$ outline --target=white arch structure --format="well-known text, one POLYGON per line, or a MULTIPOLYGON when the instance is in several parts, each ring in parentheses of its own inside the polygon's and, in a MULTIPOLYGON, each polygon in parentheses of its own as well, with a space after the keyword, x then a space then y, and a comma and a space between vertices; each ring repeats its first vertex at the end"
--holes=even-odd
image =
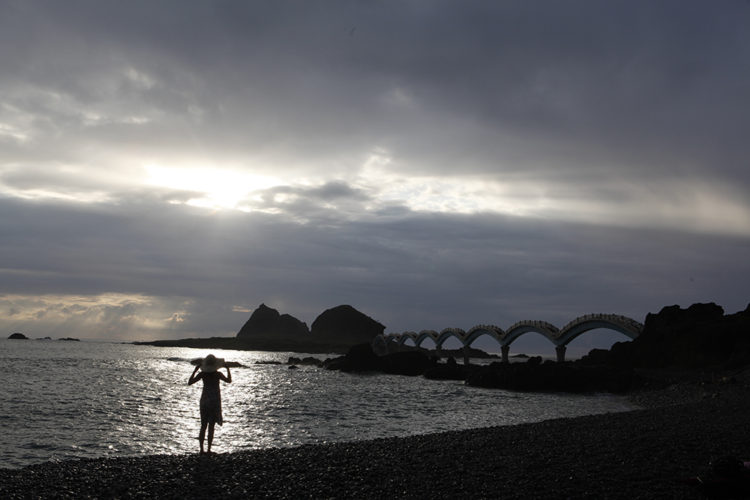
POLYGON ((555 345, 558 361, 564 361, 567 344, 582 334, 595 329, 607 329, 616 331, 623 334, 631 339, 637 338, 644 328, 642 324, 630 318, 614 314, 588 314, 576 318, 560 329, 548 322, 535 320, 525 321, 519 321, 506 330, 494 325, 477 325, 467 331, 457 328, 447 328, 439 332, 432 330, 424 330, 417 333, 412 331, 385 335, 386 339, 394 339, 400 346, 410 339, 419 347, 427 338, 433 340, 438 350, 451 337, 458 339, 464 347, 470 346, 475 340, 483 335, 487 335, 497 340, 501 347, 503 361, 508 363, 510 344, 519 337, 530 332, 538 333, 548 339, 555 345))

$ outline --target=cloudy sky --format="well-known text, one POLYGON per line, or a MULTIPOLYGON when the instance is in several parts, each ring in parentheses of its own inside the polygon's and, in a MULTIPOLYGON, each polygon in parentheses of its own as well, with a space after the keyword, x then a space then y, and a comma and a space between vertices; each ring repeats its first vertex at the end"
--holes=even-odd
POLYGON ((326 308, 348 303, 385 324, 388 332, 493 324, 505 327, 522 319, 544 319, 560 326, 582 313, 620 313, 639 320, 666 305, 714 301, 734 313, 750 303, 750 146, 750 3, 744 0, 602 1, 185 1, 0 1, 0 327, 8 333, 114 339, 146 339, 235 334, 255 307, 263 303, 310 323, 326 308))

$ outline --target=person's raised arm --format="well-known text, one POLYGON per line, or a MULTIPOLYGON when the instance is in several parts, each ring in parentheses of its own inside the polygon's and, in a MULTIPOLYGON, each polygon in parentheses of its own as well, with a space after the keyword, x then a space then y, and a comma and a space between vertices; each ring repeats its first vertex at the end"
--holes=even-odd
POLYGON ((225 367, 227 371, 227 376, 224 376, 223 374, 219 372, 220 376, 225 382, 230 383, 232 382, 232 379, 230 370, 228 366, 225 366, 225 367))
POLYGON ((198 381, 201 377, 201 374, 196 375, 200 367, 200 365, 196 366, 188 381, 188 385, 191 385, 198 381))

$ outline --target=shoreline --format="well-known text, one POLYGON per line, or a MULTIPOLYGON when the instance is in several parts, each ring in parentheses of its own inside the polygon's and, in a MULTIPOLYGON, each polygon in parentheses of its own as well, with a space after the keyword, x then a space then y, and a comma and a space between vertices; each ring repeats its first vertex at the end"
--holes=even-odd
POLYGON ((32 465, 19 469, 0 469, 0 498, 67 497, 208 497, 212 496, 270 498, 452 498, 459 497, 486 498, 703 498, 698 491, 680 481, 707 471, 709 460, 728 455, 750 460, 750 426, 745 425, 750 408, 747 374, 743 373, 736 379, 708 383, 697 380, 674 384, 662 389, 633 393, 633 402, 646 407, 626 412, 557 419, 533 423, 365 441, 267 449, 203 456, 196 454, 90 459, 32 465))
MULTIPOLYGON (((188 338, 169 340, 130 341, 125 344, 142 345, 157 347, 169 347, 249 351, 290 352, 302 354, 334 355, 341 356, 346 355, 356 344, 345 342, 335 342, 325 339, 301 341, 294 339, 288 339, 248 338, 240 339, 236 337, 212 337, 208 338, 188 338)), ((415 351, 422 352, 431 357, 444 358, 452 357, 457 358, 463 358, 465 352, 461 349, 452 349, 432 350, 424 348, 408 346, 401 346, 398 350, 392 352, 415 351)), ((480 349, 472 348, 468 351, 470 358, 485 359, 501 359, 501 355, 486 352, 480 349)), ((513 358, 529 358, 527 354, 516 354, 513 358)))

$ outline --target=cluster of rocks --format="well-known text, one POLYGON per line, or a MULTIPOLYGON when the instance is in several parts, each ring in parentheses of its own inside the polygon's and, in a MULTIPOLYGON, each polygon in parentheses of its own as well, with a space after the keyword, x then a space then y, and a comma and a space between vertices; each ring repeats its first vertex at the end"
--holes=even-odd
POLYGON ((583 366, 573 363, 543 362, 533 362, 538 358, 531 358, 527 363, 493 363, 485 367, 478 367, 470 372, 466 379, 466 385, 521 391, 566 392, 601 392, 624 393, 638 386, 640 380, 632 369, 602 366, 583 366))
POLYGON ((349 372, 374 372, 424 377, 433 380, 463 380, 467 385, 490 388, 498 388, 521 391, 570 392, 600 392, 605 391, 621 393, 634 388, 639 380, 632 369, 602 366, 588 366, 572 363, 543 362, 540 357, 529 358, 526 362, 510 363, 494 362, 488 365, 458 364, 453 357, 443 362, 420 351, 408 351, 391 353, 380 356, 376 355, 369 344, 360 344, 352 348, 345 356, 321 362, 321 366, 328 369, 349 372))
POLYGON ((640 336, 632 341, 616 343, 610 350, 594 350, 579 361, 583 364, 639 368, 734 369, 750 364, 750 305, 743 311, 726 316, 722 307, 713 303, 699 304, 683 309, 676 305, 665 307, 657 314, 648 314, 644 324, 644 329, 640 336))
POLYGON ((261 304, 242 327, 237 334, 237 338, 246 338, 256 335, 297 336, 310 334, 309 329, 305 323, 288 314, 280 314, 277 310, 261 304))
MULTIPOLYGON (((30 338, 19 332, 17 332, 10 335, 7 339, 18 340, 27 340, 30 338)), ((62 341, 80 341, 79 339, 70 337, 64 337, 57 340, 62 341)), ((48 336, 41 338, 36 340, 53 340, 48 336)))
POLYGON ((346 339, 352 344, 360 342, 368 342, 375 337, 384 333, 385 326, 349 305, 342 305, 326 310, 316 318, 308 330, 307 324, 288 314, 281 314, 276 310, 262 303, 253 313, 237 334, 237 339, 248 339, 267 336, 291 338, 306 340, 310 338, 335 340, 346 339))
POLYGON ((320 314, 309 329, 307 324, 288 314, 282 314, 262 303, 252 314, 235 337, 190 338, 186 339, 133 342, 140 345, 151 345, 165 347, 186 347, 208 349, 222 349, 301 352, 316 353, 344 353, 353 345, 363 342, 369 342, 374 338, 383 334, 385 326, 349 305, 341 305, 327 310, 320 314))
POLYGON ((331 370, 338 370, 346 372, 378 372, 392 374, 416 376, 424 374, 426 370, 434 365, 435 361, 422 352, 418 351, 407 351, 391 353, 379 356, 374 352, 370 343, 354 345, 346 355, 326 361, 324 367, 331 370))

